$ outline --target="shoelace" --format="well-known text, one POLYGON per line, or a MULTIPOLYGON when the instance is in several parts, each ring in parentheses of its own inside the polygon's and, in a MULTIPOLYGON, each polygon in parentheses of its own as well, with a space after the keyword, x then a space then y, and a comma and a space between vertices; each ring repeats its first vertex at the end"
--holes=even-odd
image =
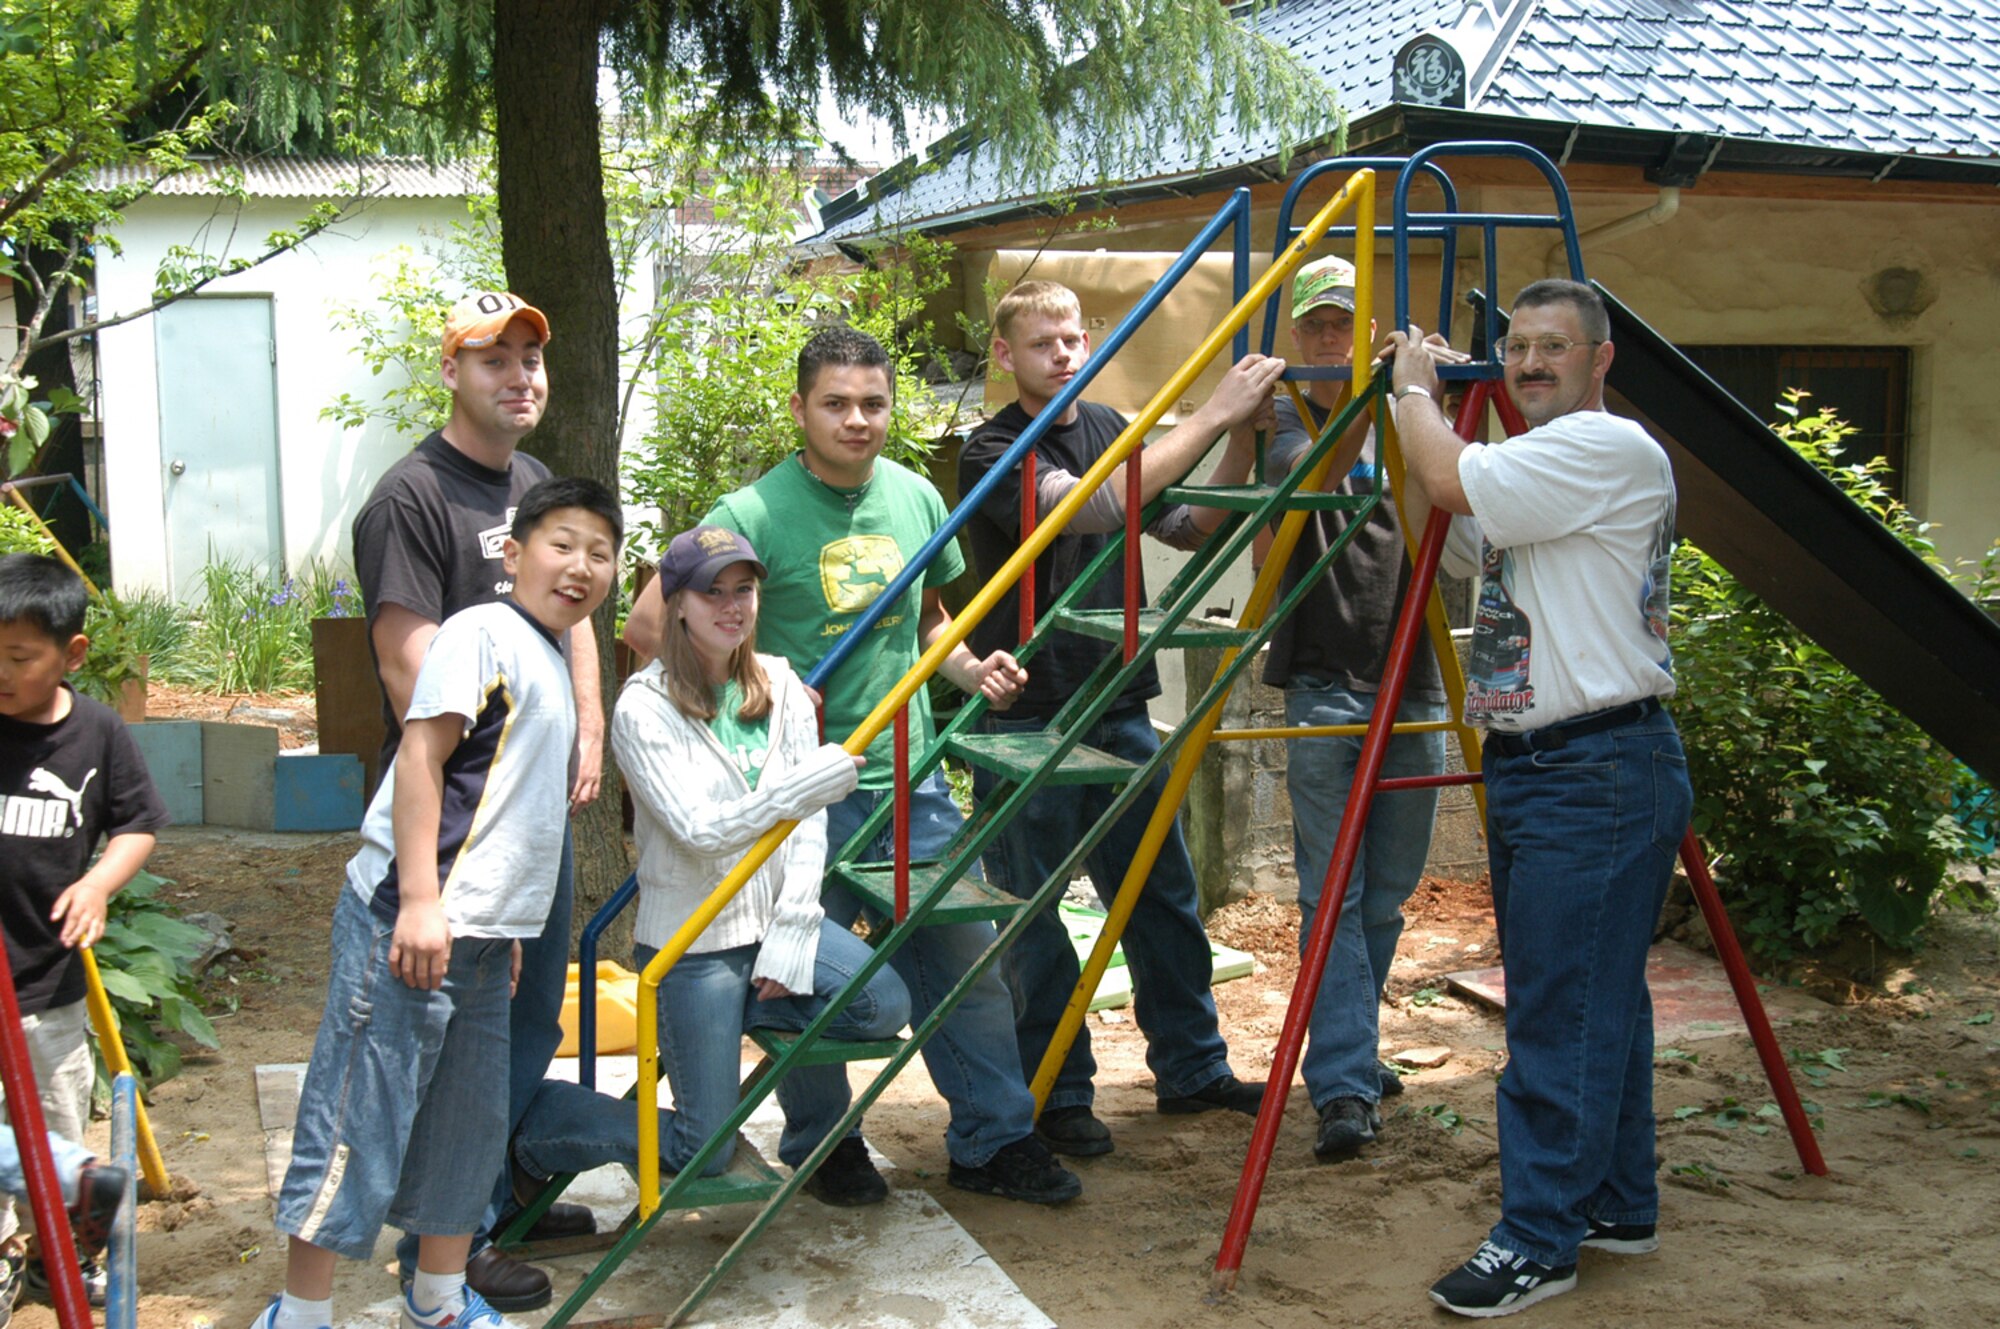
POLYGON ((1497 1246, 1487 1240, 1469 1262, 1485 1274, 1493 1274, 1513 1263, 1516 1257, 1513 1252, 1497 1246))

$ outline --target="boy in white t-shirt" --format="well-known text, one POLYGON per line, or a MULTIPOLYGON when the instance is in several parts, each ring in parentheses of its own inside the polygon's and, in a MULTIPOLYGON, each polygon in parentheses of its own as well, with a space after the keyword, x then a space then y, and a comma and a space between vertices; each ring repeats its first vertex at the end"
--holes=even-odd
POLYGON ((594 480, 544 480, 521 498, 505 548, 504 571, 514 579, 509 598, 452 614, 431 641, 415 683, 396 760, 373 799, 334 914, 329 998, 301 1095, 291 1160, 278 1205, 277 1226, 290 1236, 286 1291, 254 1322, 253 1329, 317 1329, 329 1325, 336 1256, 369 1259, 385 1220, 419 1237, 418 1269, 403 1306, 404 1329, 507 1325, 463 1280, 469 1245, 489 1197, 482 1181, 499 1173, 507 1131, 508 1005, 520 963, 520 941, 540 934, 555 888, 577 714, 561 640, 602 603, 613 583, 623 524, 616 498, 594 480))

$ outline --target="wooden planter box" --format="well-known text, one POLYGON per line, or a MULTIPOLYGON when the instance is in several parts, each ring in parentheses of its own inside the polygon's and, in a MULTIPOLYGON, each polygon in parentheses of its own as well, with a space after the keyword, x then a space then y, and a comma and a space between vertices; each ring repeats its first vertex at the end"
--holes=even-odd
POLYGON ((364 770, 364 802, 373 792, 381 774, 377 767, 386 733, 382 718, 383 701, 370 647, 366 619, 361 617, 318 618, 311 623, 319 748, 322 753, 351 753, 361 760, 364 770))

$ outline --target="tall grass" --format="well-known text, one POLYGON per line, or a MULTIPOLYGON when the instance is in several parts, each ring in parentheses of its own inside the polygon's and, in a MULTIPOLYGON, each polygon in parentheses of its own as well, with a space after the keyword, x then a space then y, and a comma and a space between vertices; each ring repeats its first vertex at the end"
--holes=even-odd
POLYGON ((316 562, 281 580, 238 559, 209 564, 203 571, 204 602, 193 623, 187 649, 167 665, 166 678, 217 693, 307 691, 314 685, 310 624, 314 617, 344 617, 361 613, 361 599, 351 581, 316 562))

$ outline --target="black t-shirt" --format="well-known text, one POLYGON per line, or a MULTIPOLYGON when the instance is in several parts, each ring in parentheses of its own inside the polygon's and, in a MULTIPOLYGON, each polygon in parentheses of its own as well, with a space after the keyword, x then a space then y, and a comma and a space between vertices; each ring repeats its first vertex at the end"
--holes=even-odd
MULTIPOLYGON (((1386 493, 1369 520, 1304 597, 1296 611, 1273 630, 1264 672, 1266 684, 1283 688, 1306 676, 1356 691, 1377 691, 1384 671, 1400 598, 1411 571, 1395 505, 1386 493)), ((1326 551, 1354 516, 1345 512, 1310 512, 1284 576, 1283 593, 1288 595, 1305 569, 1326 551)), ((1291 401, 1281 395, 1276 402, 1278 429, 1266 457, 1267 483, 1279 483, 1312 442, 1291 401)), ((1409 698, 1430 701, 1445 699, 1437 663, 1427 633, 1420 642, 1404 693, 1409 698)), ((1375 443, 1371 435, 1351 471, 1333 488, 1340 494, 1370 494, 1376 483, 1375 443)), ((1328 418, 1314 405, 1314 435, 1328 418)))
POLYGON ((42 726, 0 715, 0 850, 7 866, 0 888, 0 916, 21 1013, 36 1014, 84 999, 85 973, 49 915, 61 893, 85 873, 101 837, 156 831, 168 824, 169 816, 133 740, 116 713, 99 702, 71 693, 71 712, 57 723, 42 726))
MULTIPOLYGON (((1026 666, 1030 679, 1008 717, 1048 718, 1077 692, 1107 654, 1119 649, 1116 643, 1057 631, 1026 666)), ((1127 425, 1122 416, 1108 408, 1084 401, 1074 422, 1049 428, 1036 445, 1037 468, 1053 465, 1080 477, 1109 449, 1127 425)), ((1020 546, 1020 479, 1018 466, 999 479, 991 496, 966 523, 975 569, 982 579, 989 578, 1020 546)), ((1058 537, 1035 563, 1035 607, 1039 618, 1113 538, 1114 534, 1064 534, 1058 537)), ((1013 402, 974 432, 960 452, 958 490, 962 496, 980 481, 1034 419, 1013 402)), ((1011 589, 970 634, 971 650, 982 657, 997 649, 1013 650, 1019 643, 1019 586, 1011 589)), ((1074 607, 1086 609, 1124 609, 1123 573, 1114 567, 1087 588, 1074 607)), ((1123 694, 1120 706, 1141 704, 1161 692, 1156 670, 1148 661, 1123 694)))
MULTIPOLYGON (((512 580, 503 569, 503 548, 519 498, 551 473, 541 461, 517 451, 507 471, 497 471, 472 460, 434 431, 382 476, 355 519, 352 536, 357 576, 371 630, 381 606, 392 602, 438 625, 460 609, 497 601, 512 591, 512 580)), ((379 770, 389 770, 401 739, 400 717, 394 714, 384 693, 385 739, 379 770)))

